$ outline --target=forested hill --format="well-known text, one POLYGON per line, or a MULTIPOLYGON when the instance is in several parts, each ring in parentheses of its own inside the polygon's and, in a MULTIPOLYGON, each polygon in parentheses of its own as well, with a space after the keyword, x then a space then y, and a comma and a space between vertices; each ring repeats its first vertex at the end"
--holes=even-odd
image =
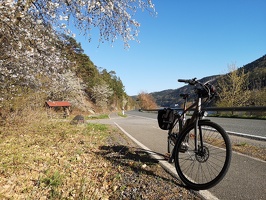
POLYGON ((266 55, 265 55, 260 58, 248 64, 247 64, 244 66, 243 67, 245 70, 247 72, 255 70, 257 67, 257 69, 260 68, 265 68, 266 66, 266 55))
MULTIPOLYGON (((180 98, 180 94, 185 93, 191 93, 192 86, 186 85, 183 86, 183 87, 176 89, 166 90, 157 92, 149 93, 152 95, 156 102, 158 106, 163 107, 173 107, 175 104, 182 105, 183 100, 180 98)), ((199 80, 199 81, 204 82, 208 82, 208 81, 212 82, 216 81, 219 76, 220 75, 216 75, 214 76, 210 76, 199 80)))
MULTIPOLYGON (((248 74, 248 82, 249 82, 248 86, 250 90, 263 90, 266 86, 266 55, 265 55, 260 58, 238 69, 239 70, 245 69, 244 70, 245 74, 249 73, 248 74)), ((176 104, 182 105, 182 99, 179 95, 182 93, 191 93, 191 86, 187 85, 186 85, 182 87, 177 89, 170 89, 157 92, 150 93, 154 98, 158 106, 165 107, 173 106, 176 104)), ((213 83, 211 84, 217 85, 217 81, 219 77, 227 76, 225 75, 213 75, 215 76, 210 76, 203 78, 199 81, 204 82, 205 82, 209 81, 213 83)))
POLYGON ((260 89, 266 87, 266 55, 265 55, 260 58, 246 65, 239 69, 244 69, 245 73, 249 73, 249 88, 252 89, 260 89))

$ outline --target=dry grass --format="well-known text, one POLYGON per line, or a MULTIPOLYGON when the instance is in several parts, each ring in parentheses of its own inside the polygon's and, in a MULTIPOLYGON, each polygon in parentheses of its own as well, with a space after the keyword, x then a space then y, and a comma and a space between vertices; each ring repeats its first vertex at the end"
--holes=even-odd
POLYGON ((96 186, 100 183, 96 180, 104 178, 104 174, 108 173, 108 167, 109 163, 102 158, 96 156, 94 152, 97 151, 98 147, 107 135, 107 127, 100 125, 87 126, 83 125, 79 126, 73 126, 68 123, 64 123, 48 121, 46 123, 32 124, 28 126, 17 128, 1 130, 0 139, 0 156, 1 160, 0 167, 0 198, 28 199, 65 198, 76 198, 81 199, 85 196, 95 197, 95 199, 108 195, 108 192, 100 189, 101 187, 96 186))
MULTIPOLYGON (((241 153, 252 157, 260 159, 266 161, 266 150, 265 145, 259 145, 249 144, 248 142, 244 142, 234 141, 235 140, 231 141, 232 149, 233 151, 241 153)), ((211 144, 211 145, 223 148, 224 147, 223 140, 208 138, 207 138, 204 140, 211 144)))
POLYGON ((266 161, 266 148, 252 145, 247 143, 233 143, 232 148, 232 150, 246 155, 260 159, 266 161))
POLYGON ((32 119, 33 113, 29 113, 28 122, 25 118, 19 127, 10 123, 0 127, 0 199, 129 199, 133 193, 137 199, 148 199, 153 196, 156 199, 172 199, 177 196, 175 199, 200 199, 183 187, 178 186, 180 183, 168 174, 153 160, 146 154, 136 149, 121 145, 119 142, 122 137, 117 129, 99 124, 92 124, 70 125, 69 121, 57 120, 48 120, 40 113, 35 113, 32 119), (117 135, 119 139, 114 139, 114 135, 117 135))

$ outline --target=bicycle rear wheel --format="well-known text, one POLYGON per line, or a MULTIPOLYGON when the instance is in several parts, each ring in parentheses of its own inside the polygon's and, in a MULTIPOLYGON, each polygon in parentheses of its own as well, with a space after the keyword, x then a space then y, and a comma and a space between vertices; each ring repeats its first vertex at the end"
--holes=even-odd
POLYGON ((181 179, 186 185, 192 189, 197 190, 204 190, 212 187, 221 181, 225 175, 229 167, 231 159, 231 153, 232 153, 230 140, 226 132, 218 125, 210 121, 204 120, 199 121, 197 134, 198 133, 197 141, 198 143, 198 152, 195 151, 195 143, 196 141, 194 125, 189 126, 185 131, 181 133, 177 139, 176 146, 175 155, 175 166, 178 174, 181 179), (203 145, 201 145, 199 132, 203 133, 202 134, 202 139, 203 145))

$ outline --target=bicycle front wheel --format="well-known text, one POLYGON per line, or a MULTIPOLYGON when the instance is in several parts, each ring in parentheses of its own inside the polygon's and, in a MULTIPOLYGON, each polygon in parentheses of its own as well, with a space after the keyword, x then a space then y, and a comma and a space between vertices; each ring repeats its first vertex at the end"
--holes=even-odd
POLYGON ((192 189, 197 190, 203 190, 208 189, 212 187, 221 181, 227 172, 230 164, 232 151, 231 148, 231 144, 228 136, 224 129, 215 123, 205 120, 207 121, 201 120, 203 121, 199 121, 197 134, 196 138, 195 131, 195 127, 193 124, 186 129, 183 133, 181 133, 177 139, 175 154, 175 166, 178 174, 180 178, 186 185, 192 189))
POLYGON ((177 138, 177 136, 179 132, 179 121, 180 120, 176 119, 173 126, 171 128, 168 132, 167 145, 167 152, 171 154, 172 154, 172 152, 174 148, 177 138))

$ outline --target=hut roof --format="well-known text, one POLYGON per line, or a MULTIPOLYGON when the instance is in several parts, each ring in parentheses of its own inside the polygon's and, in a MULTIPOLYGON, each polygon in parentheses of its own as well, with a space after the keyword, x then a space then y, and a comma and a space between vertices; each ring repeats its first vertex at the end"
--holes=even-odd
POLYGON ((47 101, 46 104, 50 107, 68 107, 72 105, 67 101, 47 101))

